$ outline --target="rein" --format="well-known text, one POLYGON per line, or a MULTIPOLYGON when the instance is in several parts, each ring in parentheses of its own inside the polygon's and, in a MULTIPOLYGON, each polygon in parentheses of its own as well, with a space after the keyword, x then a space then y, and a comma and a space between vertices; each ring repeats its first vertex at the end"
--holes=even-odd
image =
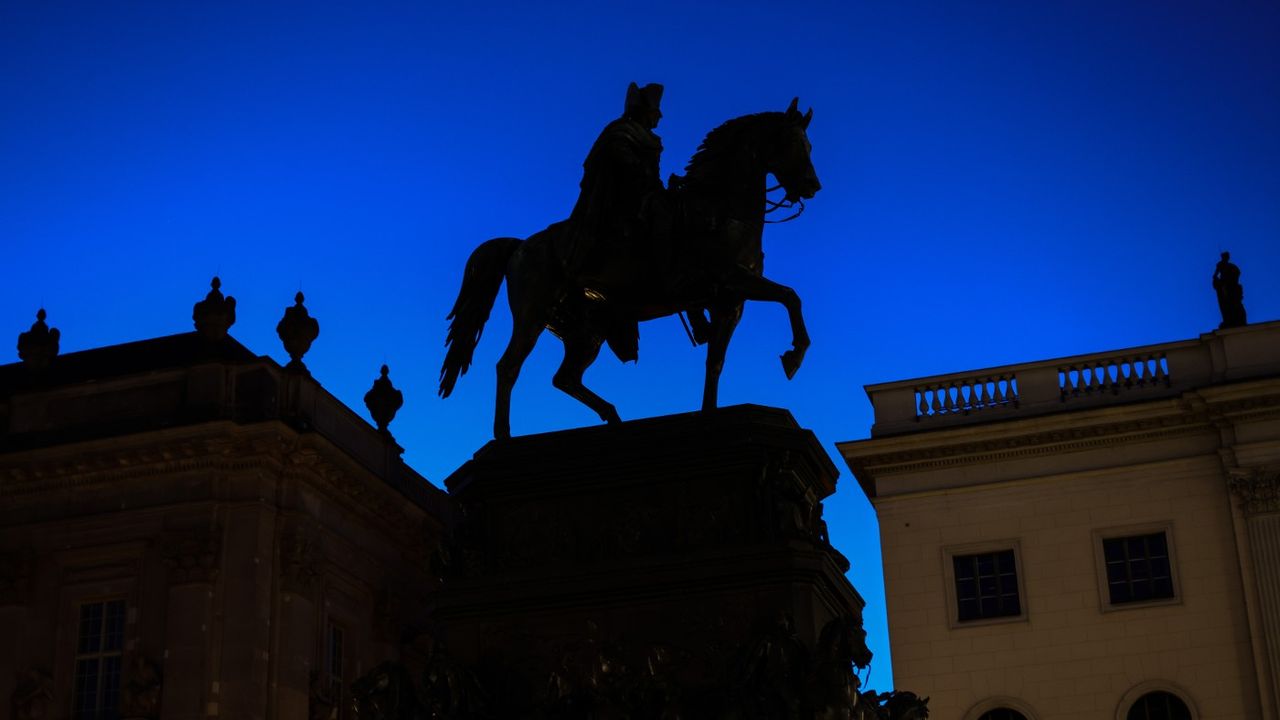
MULTIPOLYGON (((793 214, 781 219, 775 220, 764 219, 764 224, 775 224, 784 223, 798 218, 803 212, 805 208, 803 199, 798 198, 794 201, 790 201, 784 200, 780 202, 774 201, 766 197, 765 202, 768 207, 763 214, 767 215, 781 209, 790 209, 798 206, 798 208, 793 214)), ((766 194, 783 187, 779 184, 766 189, 766 194)))

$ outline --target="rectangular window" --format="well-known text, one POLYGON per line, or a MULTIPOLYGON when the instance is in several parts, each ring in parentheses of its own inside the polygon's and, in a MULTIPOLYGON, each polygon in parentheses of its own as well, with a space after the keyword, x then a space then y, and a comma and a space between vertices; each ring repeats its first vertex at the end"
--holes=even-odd
POLYGON ((84 604, 80 606, 74 679, 73 720, 116 720, 119 716, 121 673, 125 616, 125 600, 109 600, 84 604))
POLYGON ((329 696, 337 711, 335 717, 345 718, 344 699, 343 665, 344 651, 344 634, 342 628, 331 622, 327 626, 326 638, 325 673, 327 680, 329 696))
POLYGON ((1169 547, 1165 531, 1147 534, 1121 537, 1104 538, 1102 542, 1106 579, 1111 604, 1115 605, 1175 598, 1169 547))
POLYGON ((958 622, 965 622, 986 619, 1018 616, 1022 615, 1015 556, 1013 549, 975 554, 952 556, 958 622))

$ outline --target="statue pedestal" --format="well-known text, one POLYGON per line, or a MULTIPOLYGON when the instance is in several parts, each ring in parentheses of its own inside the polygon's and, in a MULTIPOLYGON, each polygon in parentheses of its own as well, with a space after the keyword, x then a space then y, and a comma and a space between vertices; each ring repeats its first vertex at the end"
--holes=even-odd
POLYGON ((460 511, 448 552, 446 578, 432 613, 451 665, 473 673, 490 711, 502 716, 573 717, 580 713, 661 717, 661 709, 683 708, 684 716, 799 717, 855 686, 849 662, 864 659, 860 597, 842 574, 848 562, 827 543, 820 501, 834 491, 837 471, 811 432, 801 429, 787 411, 757 406, 735 406, 711 412, 673 416, 490 442, 445 482, 460 511))

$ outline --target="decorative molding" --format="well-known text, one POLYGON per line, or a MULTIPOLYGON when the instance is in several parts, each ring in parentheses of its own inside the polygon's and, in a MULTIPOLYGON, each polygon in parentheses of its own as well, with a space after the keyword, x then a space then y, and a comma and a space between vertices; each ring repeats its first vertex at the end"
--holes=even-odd
POLYGON ((124 449, 117 447, 85 449, 68 453, 64 448, 45 448, 29 455, 54 454, 49 458, 13 457, 10 465, 0 465, 0 503, 8 503, 27 496, 44 496, 86 486, 111 484, 147 477, 176 474, 203 469, 237 470, 255 468, 272 459, 279 461, 287 440, 280 432, 266 435, 224 435, 173 440, 124 449))
MULTIPOLYGON (((878 476, 933 470, 972 464, 981 464, 1084 450, 1103 449, 1123 444, 1176 438, 1203 432, 1210 428, 1214 419, 1224 414, 1234 414, 1233 420, 1240 422, 1280 416, 1280 394, 1211 404, 1183 405, 1183 412, 1136 420, 1067 427, 1007 437, 993 438, 940 446, 936 445, 868 455, 845 457, 856 474, 861 475, 871 470, 878 476)), ((917 438, 921 445, 926 444, 925 435, 907 435, 892 439, 917 438)))
POLYGON ((1240 505, 1246 516, 1275 513, 1280 512, 1280 470, 1269 468, 1245 468, 1232 470, 1227 480, 1227 487, 1240 501, 1240 505))
POLYGON ((366 512, 374 526, 390 533, 403 545, 411 547, 419 545, 425 536, 424 519, 409 517, 405 511, 406 507, 416 507, 380 478, 373 476, 378 485, 372 487, 359 476, 374 475, 371 471, 347 456, 310 437, 304 437, 283 456, 285 477, 310 482, 328 491, 335 497, 346 501, 351 508, 366 512))
POLYGON ((169 582, 173 585, 192 583, 213 583, 217 578, 219 571, 219 560, 222 530, 220 526, 215 526, 165 532, 161 547, 164 562, 169 570, 169 582))
POLYGON ((159 717, 163 680, 159 665, 137 651, 126 653, 121 689, 120 706, 121 717, 131 720, 154 720, 159 717))
POLYGON ((1129 443, 1175 438, 1205 432, 1203 424, 1188 422, 1175 424, 1162 422, 1143 421, 1138 422, 1064 429, 1014 437, 984 440, 961 444, 895 452, 848 459, 856 474, 861 474, 872 468, 877 476, 941 469, 965 465, 990 463, 1086 450, 1103 449, 1129 443))
POLYGON ((68 452, 57 447, 6 457, 0 467, 0 508, 31 504, 80 488, 137 482, 145 479, 201 471, 232 472, 262 470, 310 482, 368 515, 374 526, 389 532, 404 546, 418 547, 427 535, 425 510, 415 519, 405 509, 417 508, 375 473, 323 439, 310 435, 299 436, 279 425, 264 431, 244 433, 229 425, 202 436, 164 441, 134 448, 97 447, 68 452))
POLYGON ((319 534, 314 522, 307 520, 298 520, 289 524, 282 535, 280 542, 280 574, 283 591, 315 599, 322 570, 323 556, 320 548, 319 534))

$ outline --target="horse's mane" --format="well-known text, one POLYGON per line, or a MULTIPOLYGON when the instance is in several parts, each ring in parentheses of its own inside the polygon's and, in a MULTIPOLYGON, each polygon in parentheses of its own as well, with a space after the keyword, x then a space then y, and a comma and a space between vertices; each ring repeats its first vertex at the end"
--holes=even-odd
POLYGON ((724 161, 740 147, 742 138, 758 132, 764 125, 778 122, 786 115, 781 112, 761 112, 728 120, 708 133, 686 166, 686 179, 693 180, 706 177, 714 172, 713 167, 722 171, 729 166, 724 161))

